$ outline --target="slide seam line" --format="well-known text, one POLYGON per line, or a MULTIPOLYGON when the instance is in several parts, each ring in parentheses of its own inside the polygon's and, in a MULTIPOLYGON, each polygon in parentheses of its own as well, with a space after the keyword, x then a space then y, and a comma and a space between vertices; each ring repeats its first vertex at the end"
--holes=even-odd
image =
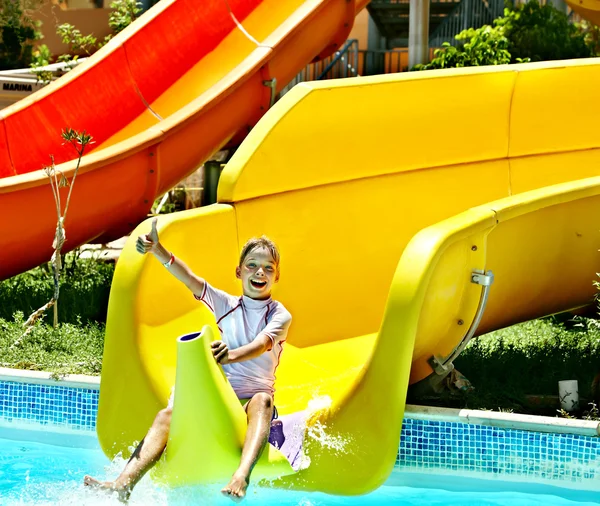
POLYGON ((259 42, 245 29, 241 22, 239 22, 229 4, 228 0, 224 0, 224 2, 232 19, 236 25, 239 30, 252 42, 258 47, 264 47, 274 49, 270 46, 264 45, 259 42))
POLYGON ((146 100, 138 86, 136 81, 131 71, 131 66, 129 61, 128 54, 126 47, 122 45, 125 56, 129 73, 131 78, 136 92, 146 109, 152 113, 159 121, 163 121, 164 118, 154 110, 146 100))
POLYGON ((516 70, 516 74, 511 92, 509 104, 508 119, 508 131, 507 148, 508 172, 508 195, 511 196, 513 195, 512 186, 513 188, 512 179, 512 168, 510 152, 511 152, 511 144, 512 122, 513 101, 518 80, 520 72, 516 70))

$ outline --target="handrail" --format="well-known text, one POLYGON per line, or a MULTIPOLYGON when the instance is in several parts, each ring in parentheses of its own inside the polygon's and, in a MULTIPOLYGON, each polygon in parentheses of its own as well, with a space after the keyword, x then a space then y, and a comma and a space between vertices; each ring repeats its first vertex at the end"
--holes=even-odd
POLYGON ((334 77, 354 77, 358 76, 358 54, 359 52, 357 39, 348 39, 342 47, 331 56, 321 61, 310 64, 297 74, 279 93, 278 99, 280 98, 293 88, 297 83, 310 81, 322 80, 340 64, 344 71, 334 77), (350 62, 350 53, 352 53, 352 64, 343 62, 348 57, 346 61, 350 62), (325 64, 324 70, 319 69, 325 64))
POLYGON ((490 288, 494 280, 494 276, 491 270, 486 272, 476 269, 471 274, 471 282, 482 286, 483 287, 477 311, 466 334, 461 341, 447 357, 440 357, 434 354, 428 361, 435 373, 442 376, 454 369, 453 363, 474 336, 478 328, 487 304, 490 288))
POLYGON ((335 54, 335 56, 322 72, 317 76, 316 80, 322 80, 334 66, 338 62, 342 60, 352 45, 359 43, 356 39, 349 39, 335 54))
POLYGON ((38 72, 58 72, 71 70, 71 69, 87 60, 87 58, 81 58, 71 62, 61 62, 39 67, 33 67, 17 69, 4 70, 0 71, 0 76, 29 76, 38 72))
POLYGON ((385 74, 402 72, 408 69, 408 49, 392 49, 394 50, 381 49, 361 50, 358 51, 358 58, 359 62, 357 66, 362 76, 385 74))

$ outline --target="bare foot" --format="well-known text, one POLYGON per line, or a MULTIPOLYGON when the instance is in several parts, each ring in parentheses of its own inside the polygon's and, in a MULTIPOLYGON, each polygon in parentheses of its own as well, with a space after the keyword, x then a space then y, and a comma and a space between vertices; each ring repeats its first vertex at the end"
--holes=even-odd
POLYGON ((238 501, 244 498, 246 493, 246 490, 249 484, 248 478, 242 474, 235 473, 232 478, 229 484, 221 490, 222 494, 229 497, 235 501, 238 501))
POLYGON ((84 478, 84 485, 96 490, 104 491, 110 493, 116 493, 120 501, 126 503, 129 499, 131 492, 128 488, 124 487, 120 487, 115 484, 115 482, 101 482, 90 476, 86 475, 84 478))

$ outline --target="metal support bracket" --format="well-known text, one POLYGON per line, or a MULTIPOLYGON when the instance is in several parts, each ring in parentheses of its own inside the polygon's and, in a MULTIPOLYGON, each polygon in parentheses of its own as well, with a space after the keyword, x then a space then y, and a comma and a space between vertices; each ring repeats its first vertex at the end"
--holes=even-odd
POLYGON ((273 78, 268 80, 263 80, 263 85, 270 88, 270 95, 269 108, 270 108, 274 105, 276 97, 276 91, 277 79, 273 78))
POLYGON ((475 269, 472 273, 471 278, 472 283, 478 284, 483 286, 488 287, 492 285, 494 280, 494 276, 491 271, 483 272, 485 271, 475 269))
MULTIPOLYGON (((453 350, 449 356, 445 358, 437 356, 432 356, 428 361, 436 374, 445 376, 454 369, 453 361, 457 358, 464 349, 475 333, 481 320, 486 307, 490 288, 494 281, 494 276, 492 271, 486 271, 474 269, 471 274, 471 282, 482 286, 483 287, 478 307, 475 316, 469 329, 457 347, 453 350)), ((462 320, 458 322, 461 324, 462 320)))

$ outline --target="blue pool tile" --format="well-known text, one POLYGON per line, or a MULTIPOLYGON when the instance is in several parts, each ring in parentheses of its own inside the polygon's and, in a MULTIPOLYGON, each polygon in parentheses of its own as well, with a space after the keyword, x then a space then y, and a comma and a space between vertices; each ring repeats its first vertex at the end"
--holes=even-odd
MULTIPOLYGON (((595 480, 599 473, 600 438, 563 434, 544 434, 519 430, 461 423, 430 420, 417 420, 406 418, 403 423, 400 445, 396 460, 396 467, 402 468, 465 472, 490 473, 496 475, 523 476, 533 479, 578 482, 595 480)), ((86 431, 95 431, 99 394, 98 389, 78 389, 61 386, 37 385, 6 381, 0 381, 0 418, 4 420, 30 420, 46 425, 58 425, 86 431)))
POLYGON ((7 420, 24 420, 35 421, 42 424, 55 424, 77 429, 88 430, 95 430, 95 418, 97 410, 99 394, 98 389, 81 390, 69 387, 57 386, 38 385, 6 381, 0 381, 0 418, 7 420))

